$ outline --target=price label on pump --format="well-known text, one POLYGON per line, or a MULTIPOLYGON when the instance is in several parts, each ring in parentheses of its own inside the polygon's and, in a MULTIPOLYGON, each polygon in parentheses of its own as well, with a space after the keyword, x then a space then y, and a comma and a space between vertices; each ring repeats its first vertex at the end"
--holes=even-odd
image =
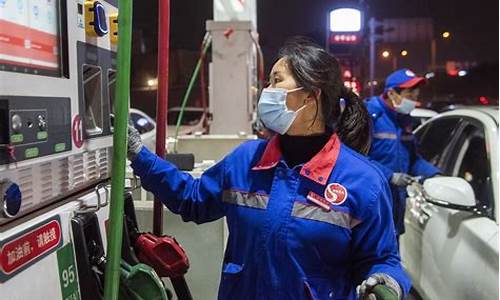
POLYGON ((69 243, 57 251, 58 267, 59 271, 59 275, 61 290, 62 300, 80 300, 79 287, 78 283, 78 279, 72 243, 69 243))

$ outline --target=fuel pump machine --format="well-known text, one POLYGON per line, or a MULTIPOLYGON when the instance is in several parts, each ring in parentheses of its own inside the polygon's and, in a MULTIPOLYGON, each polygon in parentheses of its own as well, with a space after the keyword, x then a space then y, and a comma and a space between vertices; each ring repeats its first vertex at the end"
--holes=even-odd
MULTIPOLYGON (((106 259, 106 231, 109 209, 108 202, 113 124, 112 119, 115 85, 118 32, 118 0, 15 0, 2 0, 0 7, 0 299, 101 299, 103 294, 104 266, 106 259)), ((152 269, 138 263, 129 240, 124 238, 123 246, 122 279, 120 293, 124 298, 137 299, 141 295, 140 286, 134 283, 140 282, 151 291, 158 291, 159 299, 167 299, 161 280, 152 269)), ((135 218, 130 194, 126 199, 127 225, 135 218)))

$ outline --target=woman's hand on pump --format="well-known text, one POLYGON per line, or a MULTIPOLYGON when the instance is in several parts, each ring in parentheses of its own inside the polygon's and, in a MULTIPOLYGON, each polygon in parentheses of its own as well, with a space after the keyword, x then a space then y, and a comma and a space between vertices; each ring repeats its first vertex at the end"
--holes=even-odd
POLYGON ((128 127, 128 132, 127 155, 128 159, 132 161, 139 153, 144 145, 143 144, 141 138, 141 137, 138 131, 133 125, 129 124, 128 127))

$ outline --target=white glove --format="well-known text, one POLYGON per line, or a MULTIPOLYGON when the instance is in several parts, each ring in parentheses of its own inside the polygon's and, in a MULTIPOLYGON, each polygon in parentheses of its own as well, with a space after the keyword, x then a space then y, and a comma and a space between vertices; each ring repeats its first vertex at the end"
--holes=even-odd
POLYGON ((393 278, 388 275, 384 273, 377 273, 373 274, 359 285, 356 290, 358 299, 363 300, 367 299, 370 300, 377 300, 376 295, 372 292, 373 288, 377 285, 384 285, 384 287, 390 290, 394 294, 397 299, 402 299, 403 294, 401 288, 397 282, 393 278))
POLYGON ((128 159, 132 161, 138 154, 141 150, 143 146, 143 145, 140 134, 139 133, 133 126, 129 124, 128 127, 128 132, 127 155, 128 159))
POLYGON ((393 173, 392 177, 391 178, 391 183, 396 186, 403 187, 404 187, 410 184, 414 181, 413 177, 405 173, 393 173))

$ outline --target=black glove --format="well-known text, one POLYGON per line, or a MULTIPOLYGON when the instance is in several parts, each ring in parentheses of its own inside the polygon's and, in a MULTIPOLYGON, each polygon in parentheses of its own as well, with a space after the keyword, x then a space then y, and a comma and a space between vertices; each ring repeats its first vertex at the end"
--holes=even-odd
POLYGON ((356 290, 358 299, 363 300, 397 299, 398 300, 402 299, 403 294, 401 289, 399 285, 393 278, 386 274, 382 273, 376 273, 371 275, 368 279, 364 281, 358 286, 356 290))
POLYGON ((396 186, 403 187, 404 187, 410 184, 414 181, 413 177, 405 173, 393 173, 392 177, 391 178, 391 183, 396 186))
POLYGON ((144 145, 143 145, 140 134, 139 133, 133 126, 129 124, 128 127, 128 132, 127 155, 128 159, 132 161, 138 154, 141 150, 144 145))

